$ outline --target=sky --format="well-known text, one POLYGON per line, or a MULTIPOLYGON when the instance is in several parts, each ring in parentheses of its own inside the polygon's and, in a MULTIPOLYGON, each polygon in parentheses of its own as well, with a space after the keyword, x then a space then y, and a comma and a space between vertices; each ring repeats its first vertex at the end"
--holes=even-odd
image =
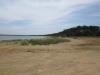
POLYGON ((66 29, 79 25, 100 25, 100 0, 0 0, 0 34, 7 34, 28 35, 41 35, 55 33, 59 32, 65 29, 66 29))

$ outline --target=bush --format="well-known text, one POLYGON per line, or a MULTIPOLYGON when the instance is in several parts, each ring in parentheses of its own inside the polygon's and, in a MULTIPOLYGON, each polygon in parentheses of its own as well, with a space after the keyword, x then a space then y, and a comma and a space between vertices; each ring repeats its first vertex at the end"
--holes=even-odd
POLYGON ((21 40, 20 43, 22 45, 29 45, 29 44, 28 40, 21 40))

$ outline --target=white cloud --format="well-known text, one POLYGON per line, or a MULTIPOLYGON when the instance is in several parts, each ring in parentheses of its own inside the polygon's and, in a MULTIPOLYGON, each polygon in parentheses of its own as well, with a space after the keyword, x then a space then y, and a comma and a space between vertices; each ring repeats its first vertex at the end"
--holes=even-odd
POLYGON ((78 6, 85 6, 85 5, 90 3, 94 1, 95 0, 83 0, 85 1, 79 0, 1 0, 2 4, 3 3, 1 7, 0 8, 0 19, 11 21, 18 20, 32 20, 33 25, 40 25, 49 24, 66 15, 67 16, 68 14, 69 16, 71 12, 75 10, 77 10, 77 7, 76 9, 73 7, 78 6))
POLYGON ((92 4, 93 3, 97 1, 95 0, 0 0, 0 32, 4 34, 46 34, 55 32, 60 31, 67 27, 71 27, 66 24, 60 25, 58 24, 62 24, 61 23, 65 17, 69 19, 69 16, 70 18, 73 12, 74 11, 78 10, 92 4), (21 24, 19 22, 20 20, 21 24))

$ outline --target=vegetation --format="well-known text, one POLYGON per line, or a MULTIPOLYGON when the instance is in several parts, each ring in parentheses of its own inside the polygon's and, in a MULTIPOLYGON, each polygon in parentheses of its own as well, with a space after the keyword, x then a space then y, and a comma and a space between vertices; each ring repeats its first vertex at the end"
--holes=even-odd
POLYGON ((65 41, 69 42, 70 40, 62 38, 54 37, 49 37, 51 38, 38 39, 32 39, 26 40, 28 39, 22 40, 14 40, 2 41, 3 42, 10 44, 12 43, 13 44, 28 45, 44 45, 55 44, 63 42, 67 42, 65 41))
POLYGON ((58 33, 52 34, 50 35, 55 36, 100 36, 100 27, 98 26, 78 26, 73 28, 72 28, 64 30, 64 31, 58 33))
POLYGON ((68 41, 69 42, 71 40, 67 40, 60 38, 49 38, 45 39, 36 39, 26 40, 22 40, 18 42, 22 45, 43 45, 56 44, 62 42, 68 41))

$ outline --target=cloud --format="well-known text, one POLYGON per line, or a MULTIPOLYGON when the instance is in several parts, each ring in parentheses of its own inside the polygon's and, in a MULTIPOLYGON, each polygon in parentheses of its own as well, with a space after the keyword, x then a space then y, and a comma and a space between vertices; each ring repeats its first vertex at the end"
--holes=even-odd
POLYGON ((83 0, 85 1, 79 0, 68 0, 70 1, 66 0, 2 0, 0 1, 4 4, 2 4, 2 8, 0 8, 0 19, 12 21, 15 20, 32 20, 33 25, 36 24, 38 25, 51 23, 53 21, 54 21, 59 18, 63 16, 68 15, 73 11, 77 9, 74 9, 74 6, 80 5, 82 6, 83 4, 83 6, 94 1, 95 0, 83 0))
MULTIPOLYGON (((96 24, 96 25, 99 25, 100 24, 100 10, 99 7, 100 7, 100 2, 95 2, 85 7, 78 10, 76 10, 73 12, 71 13, 71 15, 69 15, 69 18, 67 19, 66 16, 65 17, 63 17, 62 21, 61 20, 62 24, 72 24, 72 25, 74 24, 74 25, 80 25, 81 24, 81 25, 83 24, 83 25, 85 24, 85 25, 95 25, 96 24)), ((61 23, 60 24, 61 24, 61 23)))
MULTIPOLYGON (((2 22, 2 24, 0 25, 13 26, 9 29, 5 28, 3 28, 7 30, 4 31, 7 31, 11 32, 15 30, 15 31, 19 30, 19 31, 15 33, 25 33, 23 32, 29 33, 33 31, 36 33, 41 33, 39 32, 48 33, 46 32, 47 30, 49 34, 51 32, 55 32, 55 31, 59 29, 61 27, 58 27, 58 29, 57 28, 58 21, 62 21, 65 17, 65 15, 67 19, 69 19, 73 12, 79 10, 88 6, 89 5, 90 5, 95 2, 99 0, 83 0, 85 1, 79 0, 0 0, 0 19, 2 22), (52 28, 52 31, 48 30, 48 28, 52 28), (26 29, 30 31, 27 32, 25 31, 26 29), (54 25, 55 23, 55 27, 54 25), (38 31, 39 30, 41 31, 38 31)), ((1 30, 3 31, 5 30, 1 30)))

